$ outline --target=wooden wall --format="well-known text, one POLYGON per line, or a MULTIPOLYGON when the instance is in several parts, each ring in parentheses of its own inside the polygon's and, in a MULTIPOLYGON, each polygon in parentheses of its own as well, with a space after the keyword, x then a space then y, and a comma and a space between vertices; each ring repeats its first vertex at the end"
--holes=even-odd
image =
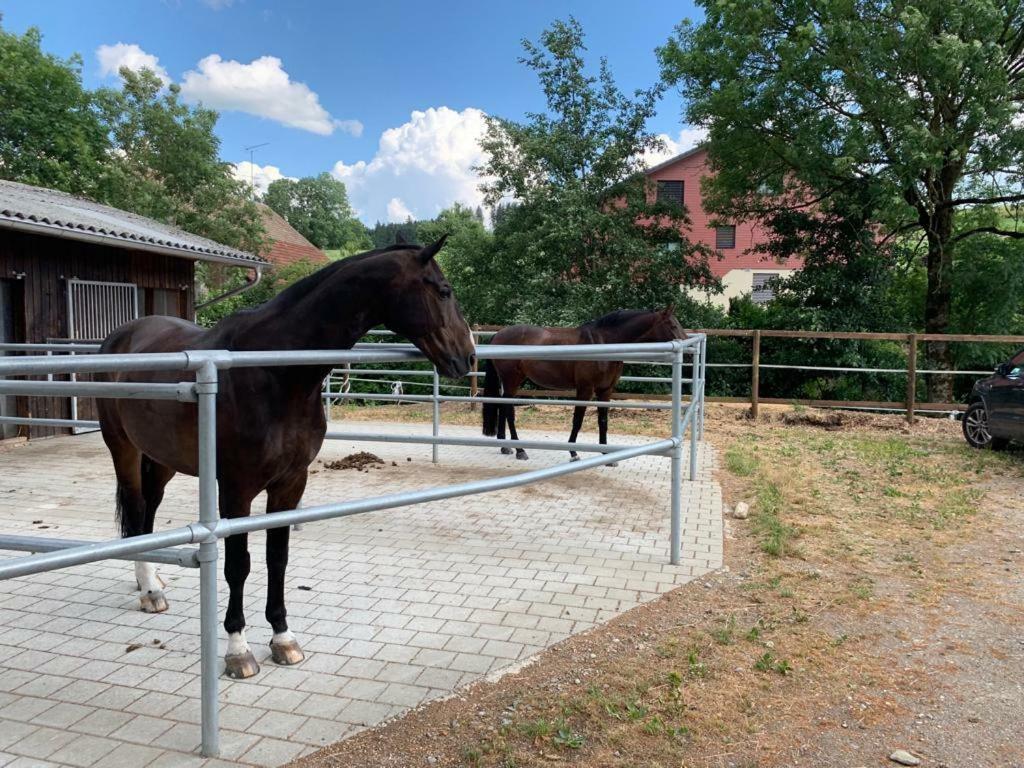
MULTIPOLYGON (((194 306, 194 262, 189 259, 0 229, 0 279, 11 279, 19 297, 18 305, 23 317, 15 318, 20 337, 17 341, 37 343, 68 336, 67 297, 67 280, 72 278, 110 282, 134 283, 141 288, 179 291, 183 299, 174 303, 182 317, 191 319, 194 306)), ((70 418, 70 404, 68 399, 18 398, 19 414, 50 418, 70 418)), ((95 410, 91 402, 80 400, 79 418, 94 418, 95 410)), ((32 428, 31 437, 67 432, 62 430, 32 428)), ((140 315, 148 310, 140 301, 140 315)))

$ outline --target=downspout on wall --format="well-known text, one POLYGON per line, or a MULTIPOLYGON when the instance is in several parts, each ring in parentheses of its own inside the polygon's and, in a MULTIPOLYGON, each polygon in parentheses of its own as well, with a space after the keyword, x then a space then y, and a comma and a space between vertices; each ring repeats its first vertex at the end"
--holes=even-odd
POLYGON ((213 298, 199 304, 195 305, 193 321, 195 321, 199 310, 209 307, 222 301, 234 296, 239 295, 257 286, 261 281, 263 274, 263 269, 265 265, 255 265, 251 268, 254 273, 253 277, 243 285, 230 290, 213 298))

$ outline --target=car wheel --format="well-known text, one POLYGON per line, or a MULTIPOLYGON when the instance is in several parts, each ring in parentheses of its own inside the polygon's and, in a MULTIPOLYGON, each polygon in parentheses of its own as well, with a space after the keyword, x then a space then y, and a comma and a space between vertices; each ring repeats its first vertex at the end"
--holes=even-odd
POLYGON ((988 428, 988 417, 984 403, 977 402, 970 405, 962 419, 962 428, 965 439, 972 447, 982 449, 1001 449, 1005 446, 1007 441, 1001 438, 996 438, 991 435, 988 428))

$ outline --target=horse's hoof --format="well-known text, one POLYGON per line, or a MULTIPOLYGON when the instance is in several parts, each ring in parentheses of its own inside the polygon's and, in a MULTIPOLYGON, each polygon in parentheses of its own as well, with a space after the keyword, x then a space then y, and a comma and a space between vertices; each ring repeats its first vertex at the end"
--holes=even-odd
POLYGON ((501 454, 505 455, 509 455, 513 453, 512 449, 506 446, 504 446, 500 448, 500 450, 501 454))
POLYGON ((607 464, 604 466, 612 467, 616 467, 620 464, 617 462, 611 462, 607 464))
POLYGON ((259 672, 260 668, 251 651, 247 651, 239 654, 230 654, 225 656, 225 673, 227 677, 234 679, 246 679, 254 676, 259 672))
POLYGON ((571 454, 570 462, 574 462, 579 461, 580 459, 578 455, 574 453, 575 454, 571 454))
POLYGON ((278 643, 270 642, 271 656, 272 660, 275 664, 287 666, 295 665, 303 661, 305 656, 296 640, 278 643))
POLYGON ((143 612, 150 613, 161 613, 167 611, 169 606, 163 591, 154 590, 140 595, 140 608, 143 612))
POLYGON ((516 460, 528 460, 528 455, 525 450, 519 450, 516 454, 516 460))

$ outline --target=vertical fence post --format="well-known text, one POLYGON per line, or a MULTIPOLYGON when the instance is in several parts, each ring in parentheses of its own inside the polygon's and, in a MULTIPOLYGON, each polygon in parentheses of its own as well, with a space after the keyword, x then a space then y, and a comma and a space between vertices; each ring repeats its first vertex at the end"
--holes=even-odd
POLYGON ((707 342, 708 338, 706 334, 702 338, 700 345, 701 364, 700 375, 700 398, 699 419, 698 438, 703 441, 705 421, 705 404, 707 365, 707 342))
MULTIPOLYGON (((218 674, 217 642, 218 638, 217 611, 217 570, 218 550, 217 537, 210 535, 200 542, 198 557, 200 564, 201 697, 201 754, 206 757, 217 757, 219 753, 218 674)), ((218 519, 216 465, 216 397, 218 386, 218 371, 214 364, 208 361, 197 371, 195 388, 198 398, 198 458, 200 523, 213 527, 218 519)))
POLYGON ((908 377, 906 395, 906 415, 908 423, 913 424, 915 420, 916 392, 917 358, 917 351, 918 341, 916 332, 908 334, 908 377))
POLYGON ((760 330, 753 330, 753 337, 752 368, 751 391, 751 414, 753 419, 757 420, 759 412, 759 396, 760 350, 761 334, 760 330))
MULTIPOLYGON (((476 374, 479 372, 478 362, 476 356, 474 354, 471 370, 470 383, 470 396, 475 399, 478 395, 478 379, 476 374)), ((477 408, 477 403, 473 401, 470 405, 470 411, 475 412, 477 408)), ((476 336, 471 334, 475 346, 476 340, 476 336)), ((477 326, 473 325, 473 331, 477 330, 477 326)))
POLYGON ((672 395, 671 412, 672 434, 674 445, 671 456, 671 492, 670 561, 672 565, 678 565, 680 561, 681 535, 681 470, 683 435, 682 428, 682 383, 683 349, 680 342, 674 342, 677 346, 673 353, 672 370, 672 395))
POLYGON ((701 401, 701 395, 699 382, 701 367, 701 361, 700 346, 690 348, 692 359, 690 412, 689 478, 691 482, 696 480, 697 473, 698 421, 700 417, 701 401))
MULTIPOLYGON (((439 399, 440 393, 440 386, 439 375, 435 366, 433 369, 433 394, 432 433, 434 437, 439 436, 440 418, 440 403, 439 399)), ((432 463, 438 463, 438 446, 435 442, 432 447, 432 463)))

